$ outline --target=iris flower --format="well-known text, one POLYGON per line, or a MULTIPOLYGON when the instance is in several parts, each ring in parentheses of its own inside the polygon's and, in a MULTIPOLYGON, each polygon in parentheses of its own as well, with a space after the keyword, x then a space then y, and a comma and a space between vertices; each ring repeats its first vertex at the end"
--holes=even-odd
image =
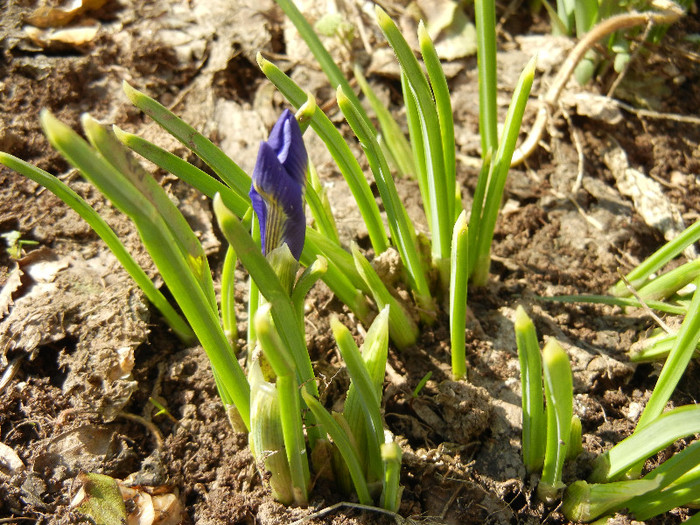
POLYGON ((274 126, 267 142, 262 141, 253 173, 251 189, 249 194, 260 225, 262 250, 265 255, 286 243, 295 259, 299 259, 304 245, 306 225, 304 209, 304 196, 308 156, 304 145, 300 128, 294 116, 289 110, 285 110, 274 126))

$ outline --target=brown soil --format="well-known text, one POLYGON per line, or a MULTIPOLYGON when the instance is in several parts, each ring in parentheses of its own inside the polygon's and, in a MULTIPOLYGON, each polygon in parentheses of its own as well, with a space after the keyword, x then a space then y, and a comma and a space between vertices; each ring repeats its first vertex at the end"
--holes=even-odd
MULTIPOLYGON (((540 337, 556 336, 570 353, 574 371, 575 411, 583 422, 585 454, 566 471, 566 481, 584 478, 594 456, 629 435, 655 381, 660 365, 630 365, 625 353, 641 332, 654 325, 649 317, 610 307, 542 302, 539 296, 604 292, 624 272, 658 248, 674 230, 659 231, 648 214, 620 191, 604 152, 618 144, 631 166, 660 183, 663 210, 673 210, 687 225, 699 219, 700 125, 620 111, 617 121, 564 102, 568 120, 557 112, 550 127, 546 151, 541 148, 525 167, 512 170, 494 240, 492 274, 488 287, 470 290, 468 334, 469 382, 450 381, 447 319, 423 328, 419 344, 404 352, 391 351, 385 398, 385 421, 404 447, 401 515, 411 522, 457 524, 567 522, 560 512, 537 501, 520 457, 520 384, 512 321, 516 305, 523 304, 533 317, 540 337), (584 159, 581 187, 571 192, 579 167, 578 147, 584 159), (433 376, 417 398, 412 391, 428 371, 433 376)), ((286 508, 272 500, 256 469, 244 436, 233 433, 220 405, 202 348, 183 348, 86 223, 50 193, 4 167, 0 168, 0 233, 18 230, 24 239, 38 241, 19 262, 0 249, 0 285, 13 286, 12 304, 0 304, 0 365, 16 373, 0 390, 0 442, 14 450, 24 466, 11 471, 0 462, 0 522, 72 523, 79 519, 69 506, 79 472, 98 472, 148 487, 167 486, 184 503, 184 523, 290 523, 343 500, 331 487, 316 486, 310 509, 286 508), (175 419, 157 414, 148 397, 158 399, 175 419)), ((51 149, 38 126, 38 112, 45 107, 77 130, 81 112, 139 133, 197 162, 125 101, 119 87, 123 79, 148 92, 212 138, 246 170, 252 168, 257 146, 284 105, 255 65, 255 53, 262 49, 324 103, 329 101, 329 89, 303 47, 286 30, 281 13, 270 1, 208 2, 170 0, 142 5, 107 1, 103 7, 80 15, 72 24, 100 25, 96 36, 78 44, 36 43, 27 37, 23 22, 35 8, 32 2, 2 2, 3 59, 0 63, 0 148, 62 177, 101 212, 143 265, 155 276, 134 230, 51 149)), ((626 101, 664 114, 696 115, 700 102, 698 51, 684 37, 700 32, 698 22, 689 17, 670 30, 662 46, 646 46, 617 94, 626 101)), ((464 203, 469 208, 477 173, 469 159, 478 157, 476 62, 470 58, 454 61, 451 81, 464 203)), ((306 330, 309 347, 325 386, 327 406, 341 399, 347 384, 334 349, 327 319, 335 312, 350 327, 357 322, 321 285, 314 293, 306 330)), ((547 37, 517 36, 548 29, 524 11, 508 18, 499 39, 503 114, 519 71, 535 48, 556 54, 560 42, 547 37)), ((366 235, 341 177, 317 138, 309 137, 309 152, 328 188, 343 240, 367 245, 366 235)), ((223 257, 207 202, 161 173, 155 173, 180 201, 198 231, 218 273, 223 257)), ((343 506, 306 523, 390 523, 394 518, 343 506)), ((693 403, 700 395, 694 362, 673 396, 672 405, 693 403)), ((397 78, 380 65, 370 79, 388 102, 396 103, 397 78)), ((399 185, 419 229, 423 223, 413 182, 400 180, 399 185)), ((584 91, 571 84, 567 92, 603 92, 615 77, 608 72, 584 91)), ((544 64, 532 92, 537 95, 556 71, 544 64)), ((653 523, 680 523, 688 513, 679 509, 653 523)), ((386 47, 378 42, 376 55, 354 50, 367 64, 386 47)), ((241 334, 245 328, 245 305, 240 301, 241 334)), ((365 18, 371 42, 377 34, 365 18)), ((340 123, 331 103, 325 109, 340 123)), ((528 109, 525 130, 535 110, 528 109)), ((631 523, 623 514, 615 523, 631 523)))

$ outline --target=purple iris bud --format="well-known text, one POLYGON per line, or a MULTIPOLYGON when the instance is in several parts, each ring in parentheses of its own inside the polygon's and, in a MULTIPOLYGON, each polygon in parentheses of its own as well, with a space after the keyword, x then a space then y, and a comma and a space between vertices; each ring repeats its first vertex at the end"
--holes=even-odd
POLYGON ((299 260, 304 244, 306 227, 304 197, 308 158, 299 126, 294 116, 289 110, 285 110, 271 131, 268 141, 261 144, 253 173, 251 189, 249 194, 260 225, 262 252, 266 254, 286 243, 295 259, 299 260))

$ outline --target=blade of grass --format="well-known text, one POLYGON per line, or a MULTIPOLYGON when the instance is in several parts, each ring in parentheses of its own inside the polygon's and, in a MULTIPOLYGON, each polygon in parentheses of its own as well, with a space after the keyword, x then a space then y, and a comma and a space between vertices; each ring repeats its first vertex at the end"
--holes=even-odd
POLYGON ((664 479, 660 487, 649 493, 631 500, 628 505, 629 510, 637 519, 646 521, 660 514, 677 507, 695 503, 700 497, 700 468, 696 448, 690 448, 698 444, 697 442, 673 456, 659 467, 643 478, 655 480, 659 477, 664 479), (665 470, 660 476, 649 477, 661 468, 665 470), (668 462, 674 462, 670 468, 664 469, 668 462), (688 449, 692 449, 687 454, 688 449))
POLYGON ((624 508, 626 503, 636 496, 643 495, 653 490, 657 485, 656 481, 642 480, 629 480, 597 484, 590 484, 585 481, 579 480, 571 484, 568 488, 562 506, 562 511, 567 518, 574 522, 589 522, 604 514, 624 508))
POLYGON ((565 486, 562 481, 563 464, 567 454, 571 432, 571 424, 573 413, 573 380, 568 355, 555 339, 550 338, 543 349, 543 365, 546 405, 545 411, 547 424, 545 456, 541 479, 537 489, 538 497, 548 503, 554 501, 561 489, 565 486))
POLYGON ((600 483, 616 479, 629 469, 666 447, 678 439, 700 432, 700 406, 688 405, 673 409, 661 415, 598 457, 594 462, 594 469, 588 480, 600 483))
POLYGON ((338 235, 336 223, 326 194, 313 163, 309 162, 309 165, 306 190, 306 199, 315 221, 319 232, 324 236, 332 240, 335 244, 340 245, 340 240, 338 235))
POLYGON ((176 176, 210 198, 217 193, 221 194, 226 206, 242 219, 251 207, 248 195, 241 196, 229 187, 203 171, 173 154, 137 135, 126 132, 113 125, 114 134, 126 146, 146 159, 168 172, 176 176))
POLYGON ((390 174, 388 166, 374 135, 366 126, 359 113, 345 93, 339 88, 337 92, 337 98, 338 104, 348 123, 357 137, 365 153, 374 177, 387 214, 387 221, 391 230, 392 242, 398 250, 409 277, 409 283, 414 293, 421 310, 429 317, 434 317, 435 308, 430 292, 428 282, 416 248, 417 245, 415 231, 404 206, 400 199, 393 179, 390 174))
MULTIPOLYGON (((616 297, 596 295, 565 295, 563 296, 539 297, 540 300, 554 302, 576 302, 596 304, 605 304, 613 306, 628 307, 635 307, 639 308, 643 306, 636 298, 628 297, 616 297)), ((645 301, 645 305, 653 309, 672 314, 685 314, 688 310, 682 306, 675 305, 660 301, 651 301, 645 301)))
MULTIPOLYGON (((380 402, 381 398, 378 394, 365 363, 349 331, 334 315, 331 319, 331 328, 338 347, 351 379, 355 394, 361 408, 360 413, 364 419, 364 435, 355 434, 355 438, 359 445, 363 441, 366 445, 358 448, 367 454, 366 463, 370 471, 374 469, 381 473, 381 458, 380 447, 384 440, 384 431, 380 413, 380 402)), ((382 474, 371 476, 375 479, 380 479, 382 474)))
POLYGON ((301 393, 306 404, 319 422, 323 425, 324 430, 330 435, 343 458, 347 466, 360 502, 362 505, 372 505, 373 502, 369 492, 362 468, 349 438, 345 431, 335 420, 314 396, 302 389, 301 393))
POLYGON ((242 197, 246 196, 250 188, 251 179, 240 167, 209 140, 162 105, 150 97, 137 90, 124 81, 122 85, 124 92, 132 103, 156 122, 204 161, 221 179, 227 185, 237 192, 242 197))
POLYGON ((471 278, 473 274, 476 263, 478 244, 481 233, 481 225, 483 208, 485 201, 486 189, 492 173, 493 165, 492 161, 493 155, 493 150, 488 150, 484 156, 477 182, 472 202, 472 208, 470 212, 469 227, 469 264, 468 273, 471 278))
POLYGON ((475 0, 475 21, 477 36, 477 59, 479 90, 479 123, 482 151, 482 158, 485 159, 488 151, 496 151, 499 147, 497 126, 498 122, 497 111, 497 76, 496 72, 497 62, 496 51, 495 0, 475 0))
POLYGON ((528 472, 535 472, 541 468, 544 462, 546 438, 545 433, 547 427, 545 419, 543 394, 542 373, 542 366, 540 350, 534 325, 522 306, 517 306, 514 326, 517 345, 521 376, 521 393, 523 416, 522 445, 523 460, 528 472))
POLYGON ((133 258, 119 238, 99 214, 73 190, 60 180, 45 171, 35 167, 9 154, 0 152, 0 163, 45 187, 53 193, 80 215, 101 238, 150 301, 161 313, 168 324, 182 341, 191 344, 195 341, 195 336, 188 324, 176 311, 133 258))
POLYGON ((468 286, 468 230, 466 214, 466 210, 463 210, 455 223, 452 238, 449 315, 450 325, 452 374, 455 380, 464 379, 467 374, 466 366, 465 339, 468 286))
POLYGON ((400 485, 400 475, 402 452, 400 446, 394 442, 381 444, 381 456, 384 469, 383 489, 380 504, 384 508, 393 512, 397 512, 400 506, 402 491, 400 485))
POLYGON ((262 463, 269 474, 266 478, 270 486, 274 498, 286 506, 294 503, 294 492, 288 460, 284 451, 285 447, 280 410, 279 393, 275 385, 265 380, 258 360, 254 360, 250 367, 249 378, 251 389, 251 428, 248 439, 250 449, 258 464, 262 463))
POLYGON ((235 342, 238 337, 237 321, 235 314, 235 268, 237 259, 234 248, 230 246, 227 249, 222 270, 221 295, 221 314, 224 331, 229 341, 235 342))
MULTIPOLYGON (((700 219, 685 230, 677 237, 663 246, 624 277, 634 287, 639 289, 649 276, 658 270, 682 252, 686 248, 700 239, 700 219)), ((615 296, 620 296, 625 297, 631 295, 624 280, 620 280, 611 288, 610 293, 615 296)))
MULTIPOLYGON (((362 348, 362 358, 369 374, 376 395, 380 400, 384 381, 388 351, 389 327, 389 305, 380 311, 367 332, 362 348)), ((355 385, 351 383, 344 405, 343 416, 358 446, 358 456, 366 474, 366 479, 371 482, 381 479, 381 469, 380 464, 371 462, 368 449, 369 443, 365 436, 367 429, 364 403, 356 391, 355 385)))
POLYGON ((700 258, 686 263, 653 279, 642 286, 637 290, 639 297, 645 300, 661 300, 666 299, 697 278, 700 274, 700 258))
POLYGON ((433 232, 431 201, 428 186, 425 147, 423 143, 423 138, 418 111, 414 95, 409 85, 405 72, 401 70, 401 83, 408 128, 412 153, 413 162, 416 168, 416 178, 419 186, 423 208, 430 231, 433 232))
POLYGON ((392 341, 396 344, 399 349, 403 349, 415 343, 418 335, 418 328, 413 320, 403 307, 389 291, 374 269, 360 251, 354 242, 351 247, 356 266, 358 271, 365 281, 379 309, 383 309, 386 305, 390 305, 389 322, 389 328, 392 341))
POLYGON ((503 134, 493 162, 493 171, 488 184, 480 226, 477 253, 473 276, 474 284, 483 285, 487 282, 490 263, 490 250, 496 221, 500 207, 506 180, 519 133, 523 115, 533 81, 536 61, 534 56, 528 63, 521 74, 515 89, 508 111, 504 125, 503 134))
POLYGON ((662 369, 650 398, 637 424, 635 433, 657 419, 661 414, 682 376, 700 341, 700 277, 693 282, 696 288, 687 313, 678 332, 674 345, 662 369))
POLYGON ((376 17, 379 26, 395 53, 405 75, 414 98, 421 128, 426 159, 426 168, 432 227, 432 253, 434 262, 439 266, 442 281, 446 288, 449 282, 449 267, 440 261, 449 261, 453 215, 449 215, 450 209, 454 210, 454 205, 447 204, 454 198, 453 185, 448 188, 443 155, 439 121, 428 82, 413 52, 393 21, 379 6, 375 6, 376 17))
POLYGON ((444 163, 444 175, 447 198, 446 203, 448 210, 448 217, 452 218, 457 216, 455 210, 455 202, 453 189, 456 184, 456 170, 454 124, 449 89, 443 69, 432 41, 421 19, 418 26, 418 37, 422 55, 434 97, 438 118, 444 163))
POLYGON ((136 190, 142 194, 153 206, 171 231, 174 238, 183 255, 188 262, 203 292, 208 299, 209 307, 218 314, 218 308, 211 273, 205 253, 198 239, 182 214, 173 203, 158 182, 140 165, 131 152, 120 142, 109 128, 101 124, 87 114, 83 114, 81 120, 86 136, 95 149, 118 171, 126 177, 136 190))
MULTIPOLYGON (((353 103, 359 106, 360 102, 334 59, 330 55, 309 23, 303 15, 298 9, 292 0, 275 0, 295 26, 300 35, 304 40, 316 59, 324 73, 325 73, 332 87, 336 88, 341 85, 350 95, 353 103)), ((370 120, 363 111, 363 119, 367 125, 370 125, 370 120)))
POLYGON ((375 113, 380 126, 381 134, 388 149, 396 164, 397 169, 401 176, 411 177, 415 177, 416 169, 413 163, 413 153, 410 145, 399 125, 387 107, 382 103, 374 92, 362 73, 361 69, 356 65, 354 68, 354 76, 364 95, 366 97, 375 113))

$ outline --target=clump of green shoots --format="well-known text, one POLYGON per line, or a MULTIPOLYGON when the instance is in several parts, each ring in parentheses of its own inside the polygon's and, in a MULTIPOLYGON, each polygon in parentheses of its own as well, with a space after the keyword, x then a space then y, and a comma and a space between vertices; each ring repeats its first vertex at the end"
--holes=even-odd
MULTIPOLYGON (((700 408, 694 405, 683 406, 664 412, 666 406, 693 356, 697 351, 700 340, 700 282, 697 260, 692 260, 664 273, 657 273, 688 247, 700 239, 700 222, 696 222, 632 270, 610 289, 611 296, 563 296, 550 298, 557 301, 602 303, 627 307, 640 307, 674 315, 684 315, 679 330, 659 336, 643 350, 632 353, 630 358, 637 361, 666 358, 653 391, 637 424, 634 433, 597 458, 589 482, 577 481, 570 486, 564 499, 563 511, 571 520, 590 521, 611 512, 626 509, 639 520, 646 520, 676 507, 695 503, 700 496, 698 478, 700 470, 700 459, 697 442, 692 444, 640 478, 644 462, 658 452, 680 439, 698 433, 698 416, 700 408)), ((665 328, 665 323, 654 316, 665 328)))
MULTIPOLYGON (((500 139, 497 131, 496 82, 495 3, 490 0, 476 2, 479 68, 480 128, 484 161, 468 221, 461 204, 461 192, 456 182, 454 127, 448 84, 431 40, 422 23, 418 27, 418 40, 426 74, 407 42, 394 23, 380 7, 376 8, 377 24, 395 53, 400 66, 408 129, 408 140, 397 123, 371 90, 359 67, 354 68, 356 80, 377 115, 379 130, 375 129, 353 90, 308 22, 290 0, 277 1, 297 28, 337 92, 338 105, 364 150, 387 216, 388 235, 382 224, 378 207, 359 166, 342 137, 324 114, 318 111, 310 120, 310 125, 327 146, 355 199, 368 231, 375 257, 392 247, 398 251, 405 271, 405 284, 412 294, 415 304, 391 308, 390 331, 393 342, 400 348, 414 344, 418 332, 411 325, 410 317, 419 317, 423 323, 431 323, 442 308, 449 313, 454 378, 464 378, 466 374, 464 335, 468 280, 477 285, 486 285, 490 264, 490 247, 507 175, 534 75, 534 59, 527 64, 516 87, 500 139), (391 166, 404 176, 413 176, 417 180, 430 233, 429 241, 416 232, 396 191, 391 166), (429 255, 419 248, 425 244, 430 247, 429 255)), ((307 99, 305 92, 277 67, 259 54, 258 62, 263 72, 293 106, 300 107, 307 99)), ((374 299, 378 307, 390 301, 393 291, 367 274, 369 266, 359 260, 365 256, 353 249, 357 270, 364 278, 354 286, 374 299)))
POLYGON ((553 337, 549 339, 540 353, 535 327, 523 308, 519 306, 516 311, 515 330, 521 373, 523 422, 522 441, 523 460, 529 473, 533 473, 542 468, 542 474, 537 490, 538 496, 547 503, 553 503, 565 486, 562 480, 563 466, 566 459, 572 460, 582 451, 580 421, 573 413, 573 386, 571 369, 567 353, 553 337), (546 407, 543 406, 543 379, 546 407))
MULTIPOLYGON (((81 122, 89 143, 46 111, 42 113, 42 124, 51 144, 119 209, 133 221, 146 248, 185 318, 167 302, 98 213, 60 180, 8 154, 0 153, 0 162, 47 187, 80 213, 103 239, 175 331, 187 344, 198 340, 209 357, 218 391, 234 429, 250 433, 251 447, 262 468, 268 472, 273 495, 283 503, 307 504, 313 472, 325 467, 308 463, 318 447, 329 450, 342 459, 334 468, 338 481, 349 472, 351 483, 342 486, 357 493, 363 505, 380 503, 392 511, 399 507, 401 490, 399 485, 400 451, 383 429, 380 402, 387 353, 389 306, 376 318, 365 341, 367 349, 361 355, 357 347, 346 352, 348 336, 337 336, 342 353, 349 361, 351 385, 345 414, 348 420, 339 433, 327 426, 330 416, 319 402, 317 385, 304 338, 304 298, 315 282, 332 274, 330 262, 320 254, 313 232, 303 243, 306 226, 303 214, 295 231, 287 215, 274 215, 286 207, 287 191, 269 206, 259 234, 267 241, 264 252, 251 234, 259 230, 256 219, 251 216, 251 178, 202 136, 178 119, 166 118, 175 136, 187 136, 189 145, 218 172, 227 172, 223 183, 144 140, 119 130, 112 131, 85 114, 81 122), (198 239, 167 194, 120 141, 145 154, 212 198, 220 228, 230 243, 223 269, 221 304, 217 304, 211 272, 198 239), (250 354, 246 374, 238 361, 236 343, 236 320, 233 308, 234 279, 233 272, 237 258, 251 275, 252 328, 248 344, 261 350, 250 354), (288 237, 278 246, 272 246, 271 234, 301 232, 301 244, 288 237), (299 259, 311 262, 298 278, 299 259), (367 483, 378 484, 380 490, 370 490, 367 483)), ((253 178, 261 189, 290 186, 277 171, 296 170, 303 180, 306 176, 305 152, 299 136, 276 135, 276 150, 266 149, 253 178)), ((167 110, 151 99, 125 84, 125 92, 145 110, 163 117, 167 110)), ((287 113, 280 120, 280 129, 297 125, 294 117, 287 113)), ((316 108, 311 102, 298 114, 301 121, 316 108)), ((352 268, 352 257, 349 253, 340 263, 352 268)), ((335 323, 334 332, 342 333, 339 323, 335 323)))

